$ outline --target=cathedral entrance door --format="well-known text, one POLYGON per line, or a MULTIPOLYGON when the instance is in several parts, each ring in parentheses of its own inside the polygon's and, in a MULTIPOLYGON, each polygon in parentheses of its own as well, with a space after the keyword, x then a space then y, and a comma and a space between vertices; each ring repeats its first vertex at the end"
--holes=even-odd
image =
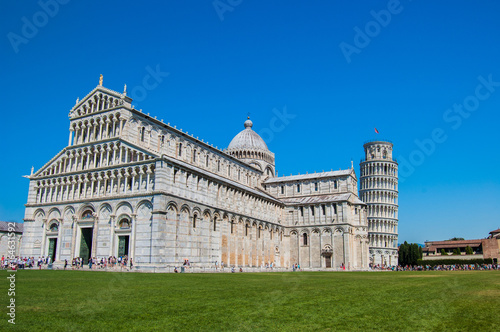
POLYGON ((57 239, 58 238, 50 238, 49 240, 49 244, 48 255, 51 259, 51 262, 54 262, 56 257, 57 239))
POLYGON ((88 261, 91 256, 92 244, 93 232, 93 228, 82 228, 81 231, 80 255, 80 257, 84 260, 84 264, 88 264, 88 261))
POLYGON ((331 268, 331 256, 326 256, 325 259, 325 267, 327 268, 331 268))
POLYGON ((119 236, 118 247, 118 256, 122 256, 129 255, 129 236, 119 236))

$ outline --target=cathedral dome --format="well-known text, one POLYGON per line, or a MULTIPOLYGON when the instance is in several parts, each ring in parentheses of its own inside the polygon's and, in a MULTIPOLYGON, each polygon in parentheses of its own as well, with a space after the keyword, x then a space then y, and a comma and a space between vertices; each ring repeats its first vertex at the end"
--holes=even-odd
POLYGON ((228 147, 228 150, 251 149, 264 150, 269 151, 267 146, 263 139, 254 131, 252 130, 253 122, 249 118, 244 122, 245 129, 239 133, 233 138, 228 147))

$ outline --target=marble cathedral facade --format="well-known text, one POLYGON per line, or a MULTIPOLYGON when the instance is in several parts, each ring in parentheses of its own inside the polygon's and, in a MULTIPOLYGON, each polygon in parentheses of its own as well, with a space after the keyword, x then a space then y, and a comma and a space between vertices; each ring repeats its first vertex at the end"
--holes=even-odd
POLYGON ((297 263, 303 268, 323 268, 361 270, 369 268, 369 250, 367 205, 358 198, 357 179, 354 169, 280 177, 275 177, 275 157, 260 136, 252 129, 253 123, 249 119, 244 123, 245 129, 233 138, 227 149, 221 150, 163 121, 134 109, 126 92, 121 93, 104 88, 101 83, 70 110, 69 144, 37 171, 31 173, 21 249, 21 256, 50 256, 56 265, 76 257, 88 258, 127 255, 142 269, 178 266, 187 258, 193 267, 209 268, 222 262, 227 266, 258 268, 272 263, 276 267, 289 267, 297 263))

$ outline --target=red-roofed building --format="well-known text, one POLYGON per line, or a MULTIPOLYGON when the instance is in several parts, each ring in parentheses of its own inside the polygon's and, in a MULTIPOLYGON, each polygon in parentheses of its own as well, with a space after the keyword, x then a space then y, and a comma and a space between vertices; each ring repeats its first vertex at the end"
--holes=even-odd
POLYGON ((429 241, 426 241, 423 250, 423 260, 443 259, 442 250, 446 252, 447 256, 453 255, 453 251, 459 248, 462 254, 459 256, 455 255, 448 258, 459 259, 465 259, 482 258, 487 259, 491 258, 498 262, 500 255, 500 229, 499 229, 489 232, 489 237, 484 239, 462 240, 429 241), (473 255, 466 255, 465 252, 467 246, 473 249, 473 255))

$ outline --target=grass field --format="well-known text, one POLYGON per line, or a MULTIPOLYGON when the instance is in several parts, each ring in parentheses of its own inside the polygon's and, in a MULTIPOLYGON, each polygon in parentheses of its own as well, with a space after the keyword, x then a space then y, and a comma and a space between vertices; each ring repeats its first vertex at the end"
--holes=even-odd
POLYGON ((7 271, 0 271, 2 289, 0 296, 2 311, 0 330, 10 329, 30 331, 145 330, 171 331, 180 330, 190 331, 225 330, 261 331, 278 330, 347 330, 440 331, 449 330, 472 331, 500 331, 500 271, 440 272, 329 272, 198 274, 156 274, 73 271, 35 271, 17 271, 16 280, 16 326, 7 323, 6 307, 9 303, 7 271))

